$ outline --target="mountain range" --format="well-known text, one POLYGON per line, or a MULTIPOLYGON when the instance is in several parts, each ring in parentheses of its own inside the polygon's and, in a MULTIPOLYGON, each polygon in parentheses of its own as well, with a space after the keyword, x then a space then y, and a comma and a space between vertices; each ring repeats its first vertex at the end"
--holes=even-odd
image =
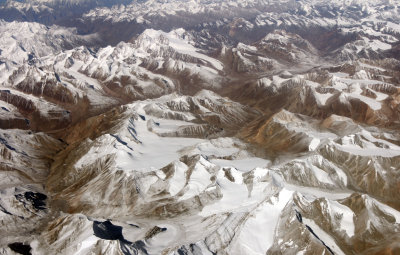
POLYGON ((398 254, 400 248, 400 0, 341 1, 304 0, 292 1, 261 0, 75 1, 46 0, 15 1, 0 1, 0 254, 234 254, 398 254))

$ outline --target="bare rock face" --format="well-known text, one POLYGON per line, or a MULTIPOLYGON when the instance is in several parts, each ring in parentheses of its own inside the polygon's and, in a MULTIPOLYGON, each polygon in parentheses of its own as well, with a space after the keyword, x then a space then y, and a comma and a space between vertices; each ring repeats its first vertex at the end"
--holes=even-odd
MULTIPOLYGON (((0 183, 1 196, 0 203, 0 209, 1 227, 7 235, 2 235, 1 240, 1 245, 5 247, 20 248, 29 247, 29 242, 33 240, 31 233, 36 231, 46 225, 47 220, 47 216, 50 210, 48 204, 48 197, 42 185, 48 176, 53 156, 64 148, 63 143, 43 133, 33 134, 29 131, 17 130, 2 130, 0 137, 0 153, 1 161, 0 165, 2 181, 0 183)), ((4 252, 7 254, 11 253, 10 248, 4 252)))
POLYGON ((257 127, 250 127, 249 131, 243 131, 245 136, 248 136, 248 142, 256 143, 266 148, 266 150, 275 153, 281 154, 285 152, 290 153, 300 153, 309 150, 309 147, 312 146, 313 137, 308 134, 309 132, 313 130, 313 122, 316 129, 315 120, 314 120, 305 116, 297 115, 287 111, 283 110, 270 117, 265 123, 256 123, 257 127))

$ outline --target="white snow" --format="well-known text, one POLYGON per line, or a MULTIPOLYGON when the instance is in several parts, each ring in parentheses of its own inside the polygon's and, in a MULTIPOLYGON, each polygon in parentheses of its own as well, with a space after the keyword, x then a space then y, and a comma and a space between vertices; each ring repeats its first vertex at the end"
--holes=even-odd
POLYGON ((179 196, 179 201, 188 199, 200 194, 203 191, 212 183, 211 180, 211 175, 206 169, 206 167, 210 167, 210 163, 209 163, 205 160, 202 157, 198 163, 196 163, 196 164, 188 182, 187 186, 186 186, 184 195, 180 197, 179 196))
POLYGON ((315 95, 317 100, 320 105, 326 105, 327 100, 333 96, 333 94, 331 93, 321 93, 315 92, 315 95))
POLYGON ((202 59, 208 62, 215 68, 218 70, 222 70, 223 66, 221 62, 204 54, 198 52, 198 48, 197 50, 192 44, 191 46, 189 39, 185 39, 185 37, 189 37, 185 30, 181 28, 182 29, 177 29, 172 31, 168 33, 158 30, 148 29, 143 32, 142 36, 147 36, 153 39, 160 39, 160 38, 169 40, 165 43, 171 47, 178 52, 184 54, 190 55, 196 58, 202 59))
POLYGON ((169 191, 171 195, 171 196, 175 196, 179 191, 181 191, 184 186, 186 181, 185 176, 186 170, 187 172, 187 166, 181 162, 180 161, 176 161, 175 163, 174 161, 174 173, 172 177, 169 181, 169 191))
POLYGON ((325 243, 325 245, 329 247, 335 254, 343 255, 345 254, 336 243, 334 239, 317 225, 313 220, 309 219, 303 217, 303 223, 309 226, 314 232, 318 237, 321 240, 325 243))
POLYGON ((271 161, 264 159, 256 157, 250 157, 248 158, 231 160, 217 159, 211 159, 210 161, 213 163, 222 167, 224 166, 233 167, 242 172, 247 172, 252 170, 258 167, 266 167, 270 165, 271 161))
POLYGON ((354 222, 355 215, 353 211, 348 207, 343 205, 336 201, 330 201, 330 205, 332 209, 332 213, 339 215, 341 215, 341 218, 340 229, 345 231, 348 237, 350 237, 354 236, 355 227, 354 222))
POLYGON ((266 254, 267 250, 272 246, 274 239, 275 229, 281 215, 281 212, 293 195, 293 191, 282 189, 277 197, 272 197, 270 201, 266 201, 262 203, 255 209, 250 217, 243 226, 234 246, 232 247, 231 254, 235 255, 244 254, 266 254))
POLYGON ((74 253, 76 255, 83 255, 88 254, 88 253, 92 247, 96 244, 99 239, 100 241, 100 239, 93 235, 88 238, 82 241, 80 244, 79 250, 74 253))
POLYGON ((320 139, 316 138, 312 138, 312 139, 309 145, 309 150, 312 151, 316 150, 318 146, 320 143, 320 139))
POLYGON ((373 137, 368 131, 362 130, 359 135, 361 135, 363 139, 362 140, 362 146, 355 143, 355 135, 346 136, 342 138, 342 144, 333 144, 340 150, 353 154, 363 156, 372 156, 391 157, 400 156, 400 146, 390 143, 384 140, 373 137), (380 147, 375 144, 381 144, 385 146, 380 147))

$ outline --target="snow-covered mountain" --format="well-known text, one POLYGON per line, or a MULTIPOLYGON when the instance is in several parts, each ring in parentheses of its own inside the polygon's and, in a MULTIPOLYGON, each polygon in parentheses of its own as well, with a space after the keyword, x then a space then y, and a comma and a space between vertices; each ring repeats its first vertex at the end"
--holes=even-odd
POLYGON ((119 4, 126 4, 130 2, 129 0, 2 0, 0 3, 0 18, 9 21, 21 21, 38 22, 50 25, 61 22, 66 21, 81 15, 90 9, 105 6, 111 6, 119 4))
POLYGON ((0 254, 193 254, 397 254, 400 248, 400 58, 399 1, 341 1, 303 0, 299 1, 251 0, 236 1, 182 0, 128 2, 35 0, 1 2, 0 10, 0 62, 0 254))
POLYGON ((83 36, 77 34, 76 29, 56 26, 48 27, 38 23, 22 22, 10 22, 0 21, 0 32, 2 36, 0 43, 0 57, 2 62, 8 62, 12 64, 18 65, 29 61, 33 62, 35 59, 60 52, 64 50, 74 48, 83 44, 88 46, 97 44, 99 40, 95 34, 83 36))

